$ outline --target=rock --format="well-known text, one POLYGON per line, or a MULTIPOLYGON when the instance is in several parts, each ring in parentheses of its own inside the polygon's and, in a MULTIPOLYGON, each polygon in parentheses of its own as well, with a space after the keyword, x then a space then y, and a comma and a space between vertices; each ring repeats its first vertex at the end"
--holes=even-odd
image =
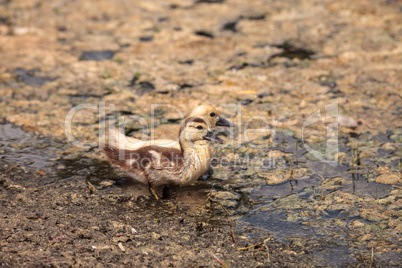
POLYGON ((227 191, 219 191, 217 192, 213 192, 211 195, 213 198, 223 200, 235 200, 239 198, 239 195, 236 193, 231 192, 227 191))
POLYGON ((388 184, 402 184, 402 180, 400 176, 395 173, 386 173, 388 174, 383 174, 377 177, 375 180, 377 183, 388 184))
POLYGON ((123 235, 121 236, 117 236, 112 238, 112 241, 116 243, 120 242, 124 242, 123 243, 128 241, 130 238, 127 236, 123 235))
POLYGON ((388 143, 384 143, 381 147, 381 149, 386 150, 394 151, 396 149, 395 147, 395 143, 394 143, 386 142, 388 143))
POLYGON ((365 224, 358 220, 353 220, 350 224, 353 228, 357 228, 364 227, 365 224))
POLYGON ((339 126, 349 128, 356 128, 358 125, 356 121, 351 117, 347 116, 338 116, 337 123, 338 121, 339 126))
POLYGON ((151 233, 152 238, 156 240, 160 240, 161 239, 161 235, 158 234, 154 232, 151 233))
POLYGON ((278 199, 275 203, 276 206, 283 209, 293 209, 308 208, 312 208, 312 204, 307 200, 306 199, 298 198, 296 194, 291 194, 286 197, 278 199))
POLYGON ((288 178, 285 174, 277 172, 273 173, 272 172, 270 173, 260 173, 259 175, 265 178, 267 182, 268 185, 275 185, 280 184, 286 182, 288 178))
POLYGON ((107 186, 105 187, 113 186, 115 183, 115 181, 109 180, 105 180, 99 183, 100 186, 107 186))
POLYGON ((361 209, 360 212, 360 216, 364 219, 373 222, 377 222, 383 219, 381 216, 381 215, 378 210, 374 209, 361 209))

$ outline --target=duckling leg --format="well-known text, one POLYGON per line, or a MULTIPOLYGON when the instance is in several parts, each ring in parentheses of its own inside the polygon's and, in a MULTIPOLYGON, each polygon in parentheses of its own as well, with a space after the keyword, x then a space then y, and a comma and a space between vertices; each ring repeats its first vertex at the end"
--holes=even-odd
POLYGON ((154 196, 156 200, 159 200, 159 198, 157 194, 156 193, 155 189, 149 184, 149 189, 150 193, 154 196))

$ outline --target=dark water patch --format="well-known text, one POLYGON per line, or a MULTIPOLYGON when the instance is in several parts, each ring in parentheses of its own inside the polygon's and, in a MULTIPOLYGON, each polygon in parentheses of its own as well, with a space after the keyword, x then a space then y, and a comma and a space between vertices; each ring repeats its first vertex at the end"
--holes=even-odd
POLYGON ((195 31, 194 34, 200 36, 201 36, 213 39, 214 37, 214 36, 211 32, 200 30, 199 31, 195 31))
POLYGON ((195 61, 191 59, 189 60, 178 61, 179 64, 188 65, 192 65, 194 62, 195 61))
POLYGON ((154 37, 152 36, 143 36, 138 39, 142 42, 149 42, 153 41, 154 37))
POLYGON ((332 87, 331 89, 326 92, 326 94, 340 95, 345 93, 342 92, 342 91, 337 88, 335 88, 336 87, 336 83, 334 81, 335 85, 333 89, 332 87))
POLYGON ((64 148, 65 144, 57 142, 49 138, 45 137, 37 136, 31 133, 23 131, 22 129, 11 124, 0 125, 0 154, 1 162, 8 164, 10 166, 9 170, 12 171, 14 166, 18 166, 25 170, 30 171, 37 175, 35 178, 30 178, 27 182, 27 177, 19 174, 12 174, 13 181, 20 183, 27 187, 36 187, 57 181, 54 171, 59 167, 58 158, 56 151, 64 148))
POLYGON ((170 4, 169 7, 169 9, 173 9, 172 10, 180 8, 180 6, 176 4, 170 4))
POLYGON ((181 84, 179 86, 179 90, 181 90, 187 88, 193 88, 194 86, 194 85, 186 83, 181 84))
POLYGON ((0 25, 11 25, 11 18, 9 17, 4 16, 0 16, 0 25))
POLYGON ((39 169, 45 169, 54 166, 55 162, 48 160, 55 157, 55 154, 51 148, 59 148, 63 146, 63 144, 59 144, 47 138, 41 138, 30 133, 24 131, 20 128, 16 127, 11 124, 6 124, 4 125, 0 125, 0 142, 2 155, 1 157, 4 161, 17 164, 25 165, 34 168, 39 169))
POLYGON ((256 96, 259 98, 262 98, 270 96, 274 96, 274 94, 272 93, 266 92, 262 92, 264 93, 260 93, 256 96))
POLYGON ((110 50, 106 50, 102 51, 89 51, 83 52, 79 59, 85 61, 93 60, 94 61, 101 61, 110 59, 114 57, 115 52, 110 50))
POLYGON ((255 227, 267 230, 275 236, 276 238, 283 239, 291 237, 323 237, 317 234, 313 228, 301 228, 300 221, 296 222, 287 221, 285 220, 288 214, 287 212, 281 209, 273 209, 266 211, 259 211, 255 213, 250 213, 241 219, 242 221, 255 227))
POLYGON ((66 32, 68 29, 68 27, 64 25, 60 26, 59 27, 58 25, 57 30, 61 32, 66 32))
POLYGON ((304 48, 305 47, 296 46, 287 41, 283 43, 276 45, 270 45, 272 46, 283 49, 283 52, 277 53, 272 55, 268 58, 268 62, 277 57, 282 57, 290 59, 295 59, 295 58, 303 60, 304 59, 311 59, 311 56, 316 54, 316 52, 310 49, 304 48))
MULTIPOLYGON (((308 178, 305 178, 291 181, 287 181, 281 184, 275 185, 265 185, 261 187, 261 188, 257 190, 252 192, 250 196, 252 200, 265 201, 274 201, 280 198, 282 198, 295 193, 301 193, 307 188, 315 187, 319 187, 322 183, 323 179, 321 176, 313 175, 308 178)), ((313 195, 313 191, 309 191, 308 197, 311 197, 313 195)))
POLYGON ((262 67, 269 66, 263 63, 253 63, 243 62, 243 63, 235 65, 233 65, 227 68, 227 70, 241 70, 247 67, 262 67))
POLYGON ((139 82, 139 87, 136 88, 135 91, 138 96, 143 96, 141 95, 147 94, 155 90, 155 86, 150 82, 146 81, 141 81, 143 82, 139 82))
POLYGON ((246 16, 242 15, 241 17, 242 19, 251 20, 263 20, 267 17, 266 16, 265 14, 259 14, 257 15, 250 15, 246 16))
POLYGON ((334 247, 327 247, 313 253, 315 260, 315 265, 320 265, 334 267, 341 267, 349 263, 356 261, 356 259, 351 249, 347 246, 336 246, 334 247))
POLYGON ((392 185, 382 184, 371 181, 367 181, 367 179, 361 175, 351 173, 350 178, 353 183, 345 185, 341 188, 341 191, 353 194, 364 197, 378 198, 382 198, 387 197, 392 189, 392 185))
POLYGON ((395 141, 390 138, 392 136, 393 132, 390 130, 388 130, 384 133, 382 132, 372 137, 372 139, 374 139, 385 143, 388 142, 393 142, 395 141))
POLYGON ((38 75, 35 74, 41 70, 27 70, 22 68, 18 68, 10 72, 16 74, 16 80, 25 84, 33 86, 41 86, 48 82, 56 80, 58 78, 53 78, 37 76, 38 75))
POLYGON ((241 17, 239 17, 239 18, 233 21, 227 22, 222 26, 222 30, 225 31, 237 32, 237 31, 236 27, 239 22, 241 19, 241 17))
MULTIPOLYGON (((347 239, 348 224, 355 220, 366 221, 359 217, 359 206, 353 205, 348 209, 333 210, 330 206, 322 212, 315 211, 314 206, 323 202, 330 202, 336 205, 336 199, 342 193, 349 193, 356 197, 371 198, 378 200, 389 197, 396 186, 378 183, 373 180, 379 174, 375 170, 378 166, 378 154, 356 159, 356 155, 362 155, 368 145, 372 143, 373 137, 381 141, 377 145, 386 142, 396 143, 389 138, 396 135, 391 131, 373 136, 369 133, 363 133, 359 135, 359 149, 354 149, 347 145, 351 140, 348 133, 338 133, 338 152, 344 155, 344 159, 339 162, 333 161, 328 163, 308 157, 309 151, 291 131, 282 132, 278 130, 274 135, 273 143, 264 155, 266 156, 270 150, 278 150, 282 152, 291 153, 292 157, 286 156, 282 157, 281 167, 267 169, 275 175, 275 168, 279 173, 284 170, 289 171, 302 169, 297 175, 280 184, 258 186, 249 194, 254 206, 241 220, 243 223, 269 231, 276 237, 286 239, 293 237, 324 238, 332 241, 335 240, 341 243, 346 243, 347 239), (297 151, 298 161, 295 161, 297 151)), ((327 254, 343 254, 346 249, 342 247, 318 251, 314 251, 314 257, 323 260, 322 264, 327 266, 327 254)), ((392 159, 394 166, 398 165, 397 151, 384 150, 383 159, 392 159)), ((349 255, 345 257, 340 256, 339 266, 355 261, 349 255)), ((324 140, 321 147, 315 144, 315 149, 325 154, 326 145, 324 140)), ((257 159, 262 156, 258 154, 254 155, 257 159)), ((268 160, 267 165, 272 165, 268 160)), ((353 250, 347 247, 347 251, 353 250)))
POLYGON ((148 81, 143 81, 139 82, 141 76, 139 72, 136 72, 130 82, 128 86, 132 88, 133 88, 134 91, 139 97, 146 94, 153 92, 155 89, 155 88, 154 84, 148 81))
POLYGON ((251 104, 253 101, 254 100, 249 99, 245 99, 240 101, 241 104, 246 106, 247 105, 251 104))

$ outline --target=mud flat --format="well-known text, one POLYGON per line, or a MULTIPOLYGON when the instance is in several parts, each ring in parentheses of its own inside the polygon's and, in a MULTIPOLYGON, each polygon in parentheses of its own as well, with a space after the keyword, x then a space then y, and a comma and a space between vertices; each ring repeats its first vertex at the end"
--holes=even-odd
POLYGON ((383 267, 401 266, 402 196, 401 160, 402 156, 402 82, 402 7, 400 1, 186 1, 54 1, 46 4, 41 1, 0 1, 0 263, 4 266, 173 266, 284 267, 288 266, 383 267), (238 126, 233 132, 219 130, 228 143, 214 147, 213 170, 191 187, 170 189, 170 198, 157 202, 150 197, 146 187, 131 182, 127 176, 107 163, 97 144, 105 126, 127 122, 125 134, 136 137, 174 138, 181 120, 176 108, 186 115, 194 107, 202 103, 212 104, 238 126), (66 128, 71 133, 81 146, 75 146, 66 138, 66 128), (79 108, 68 126, 66 120, 74 107, 79 108))

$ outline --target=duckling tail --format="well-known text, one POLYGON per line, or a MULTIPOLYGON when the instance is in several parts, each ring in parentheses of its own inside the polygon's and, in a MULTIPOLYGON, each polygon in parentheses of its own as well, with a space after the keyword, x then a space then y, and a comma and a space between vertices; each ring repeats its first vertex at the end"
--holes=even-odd
POLYGON ((116 148, 115 147, 108 144, 105 144, 103 148, 102 148, 109 161, 113 164, 119 166, 123 168, 128 168, 129 166, 128 160, 127 157, 127 151, 116 148))

